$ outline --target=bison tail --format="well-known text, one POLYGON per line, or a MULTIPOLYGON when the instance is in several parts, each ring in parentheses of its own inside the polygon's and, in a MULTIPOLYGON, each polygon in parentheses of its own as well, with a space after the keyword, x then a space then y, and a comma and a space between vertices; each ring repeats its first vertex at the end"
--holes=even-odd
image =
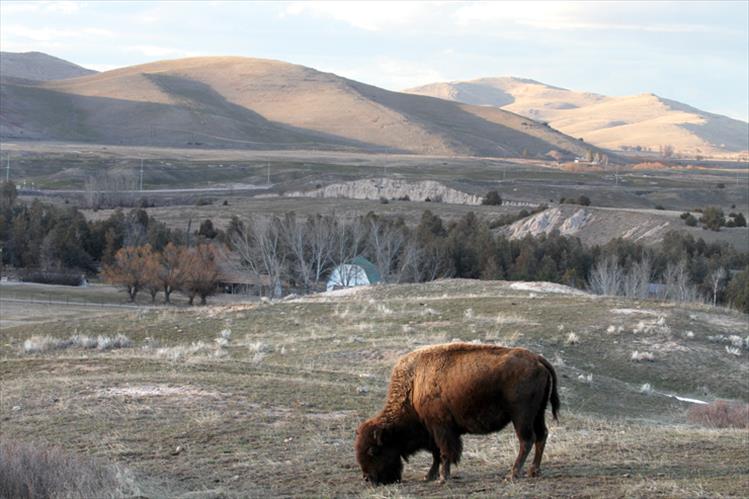
POLYGON ((551 402, 553 418, 558 421, 558 413, 560 406, 560 401, 558 393, 558 385, 556 373, 552 365, 544 357, 540 357, 540 361, 548 371, 551 377, 551 387, 550 402, 551 402))

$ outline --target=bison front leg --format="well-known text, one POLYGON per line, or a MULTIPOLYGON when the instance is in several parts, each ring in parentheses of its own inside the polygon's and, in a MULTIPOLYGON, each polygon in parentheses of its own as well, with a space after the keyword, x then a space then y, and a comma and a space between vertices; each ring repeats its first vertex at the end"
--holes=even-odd
POLYGON ((450 470, 451 464, 459 461, 462 451, 462 442, 460 438, 452 429, 445 427, 440 427, 433 431, 434 440, 439 450, 441 467, 440 472, 440 483, 444 483, 450 479, 450 470))
POLYGON ((440 452, 438 448, 434 448, 432 451, 433 462, 426 476, 425 477, 425 481, 433 481, 437 479, 439 471, 440 463, 440 452))

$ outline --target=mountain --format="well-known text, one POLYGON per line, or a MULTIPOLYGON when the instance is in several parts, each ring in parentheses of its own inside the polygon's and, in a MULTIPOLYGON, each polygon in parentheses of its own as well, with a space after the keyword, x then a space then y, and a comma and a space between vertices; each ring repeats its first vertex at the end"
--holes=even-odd
POLYGON ((13 79, 39 81, 58 80, 94 74, 97 72, 90 70, 59 58, 38 52, 15 53, 11 52, 0 52, 0 80, 13 79))
POLYGON ((533 80, 509 77, 501 77, 462 81, 437 83, 409 89, 404 92, 482 106, 496 106, 536 120, 542 121, 570 136, 582 138, 587 142, 603 148, 626 150, 633 148, 649 149, 657 152, 662 145, 671 144, 676 152, 691 155, 713 155, 718 156, 749 150, 749 123, 700 110, 682 103, 648 93, 635 96, 613 97, 591 93, 574 91, 548 85, 533 80))
POLYGON ((0 137, 142 145, 268 148, 313 148, 397 152, 435 155, 512 156, 541 156, 553 149, 576 155, 583 154, 588 146, 544 125, 507 111, 390 91, 309 68, 278 61, 237 57, 200 57, 143 64, 71 79, 28 84, 7 81, 1 88, 3 105, 0 115, 0 137))

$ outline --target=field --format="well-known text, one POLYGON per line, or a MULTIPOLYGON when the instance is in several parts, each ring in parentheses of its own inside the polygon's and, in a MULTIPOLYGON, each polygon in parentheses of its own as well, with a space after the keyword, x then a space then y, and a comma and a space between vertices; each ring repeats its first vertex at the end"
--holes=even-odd
MULTIPOLYGON (((687 423, 686 413, 695 404, 673 396, 706 401, 749 398, 747 316, 719 308, 594 297, 559 285, 451 280, 419 285, 377 286, 270 302, 224 304, 190 308, 172 307, 108 310, 106 316, 75 316, 31 324, 21 323, 4 327, 0 347, 0 423, 2 438, 61 445, 66 451, 96 456, 126 469, 122 490, 150 497, 355 496, 364 497, 459 496, 588 497, 741 497, 749 488, 749 430, 711 429, 687 423), (560 423, 551 423, 542 478, 502 481, 514 457, 517 442, 510 429, 493 436, 467 437, 456 479, 444 486, 420 481, 430 462, 423 452, 409 462, 400 485, 372 489, 361 481, 351 448, 357 424, 381 408, 391 367, 399 355, 419 346, 458 339, 526 347, 542 353, 554 363, 560 378, 562 405, 560 423), (133 343, 123 348, 87 349, 54 343, 76 334, 90 337, 124 335, 133 343)), ((3 287, 3 298, 29 299, 29 291, 3 287)))

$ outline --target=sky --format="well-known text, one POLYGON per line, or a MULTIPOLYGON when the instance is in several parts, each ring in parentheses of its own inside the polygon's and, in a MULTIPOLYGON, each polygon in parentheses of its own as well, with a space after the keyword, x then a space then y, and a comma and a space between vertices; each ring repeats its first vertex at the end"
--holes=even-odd
POLYGON ((21 1, 1 0, 0 5, 0 50, 14 52, 41 51, 99 71, 147 62, 193 56, 230 55, 276 59, 308 66, 396 91, 438 81, 464 80, 492 76, 514 76, 530 78, 555 86, 609 95, 634 95, 649 92, 711 112, 749 121, 749 0, 730 2, 541 2, 321 2, 153 1, 131 2, 21 1))

